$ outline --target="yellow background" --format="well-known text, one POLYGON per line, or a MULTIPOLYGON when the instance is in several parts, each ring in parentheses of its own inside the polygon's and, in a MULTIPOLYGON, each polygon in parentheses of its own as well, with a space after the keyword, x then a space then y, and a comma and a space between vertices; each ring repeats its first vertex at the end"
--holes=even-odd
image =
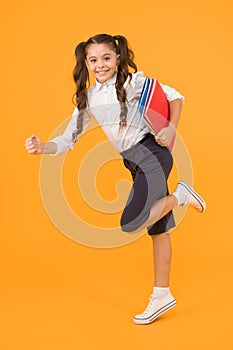
MULTIPOLYGON (((7 1, 1 2, 1 163, 2 205, 0 262, 1 266, 1 289, 2 349, 22 350, 31 349, 152 349, 232 349, 232 293, 233 289, 232 278, 232 132, 232 23, 232 4, 230 0, 125 1, 112 2, 104 0, 100 1, 7 1), (201 215, 189 208, 184 220, 172 234, 173 252, 171 286, 179 306, 149 326, 137 326, 132 323, 131 317, 144 309, 152 289, 153 279, 151 240, 145 235, 132 244, 113 249, 96 249, 80 245, 67 238, 51 223, 42 204, 38 180, 39 176, 40 157, 29 156, 24 149, 24 139, 33 132, 39 135, 42 140, 47 140, 53 131, 73 110, 71 99, 74 89, 72 74, 74 63, 73 53, 76 44, 94 34, 103 32, 126 35, 134 50, 139 70, 144 70, 145 74, 159 78, 163 82, 175 87, 185 95, 186 99, 179 128, 191 155, 193 165, 195 186, 206 199, 208 208, 205 214, 201 215)), ((67 173, 64 180, 70 201, 78 207, 71 189, 75 180, 72 172, 70 186, 67 173)), ((67 168, 76 169, 75 158, 78 154, 78 146, 70 158, 67 168)), ((108 195, 114 185, 111 180, 108 190, 101 189, 103 195, 108 195)), ((103 174, 107 186, 109 173, 107 169, 103 174)), ((96 220, 101 220, 104 226, 104 216, 96 220)))

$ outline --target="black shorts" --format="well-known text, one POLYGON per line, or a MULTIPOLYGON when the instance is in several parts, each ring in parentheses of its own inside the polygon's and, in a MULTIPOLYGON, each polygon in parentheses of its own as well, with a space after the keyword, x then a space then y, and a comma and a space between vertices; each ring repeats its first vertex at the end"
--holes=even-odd
MULTIPOLYGON (((167 180, 173 165, 173 159, 171 153, 168 149, 157 144, 153 135, 149 133, 140 141, 129 149, 121 153, 125 167, 128 168, 132 175, 133 183, 126 205, 121 218, 121 223, 122 231, 127 232, 132 232, 138 229, 148 218, 150 214, 150 210, 157 200, 164 197, 169 194, 167 184, 167 180)), ((147 229, 150 235, 168 232, 175 224, 173 213, 170 211, 169 213, 149 227, 147 229)))

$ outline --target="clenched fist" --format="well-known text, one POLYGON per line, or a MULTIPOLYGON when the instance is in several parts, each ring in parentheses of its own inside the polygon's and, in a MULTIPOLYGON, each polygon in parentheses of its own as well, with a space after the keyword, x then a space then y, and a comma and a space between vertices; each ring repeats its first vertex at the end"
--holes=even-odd
POLYGON ((31 137, 27 138, 25 142, 25 147, 28 152, 28 153, 36 155, 44 153, 43 152, 44 145, 36 135, 32 134, 31 137))

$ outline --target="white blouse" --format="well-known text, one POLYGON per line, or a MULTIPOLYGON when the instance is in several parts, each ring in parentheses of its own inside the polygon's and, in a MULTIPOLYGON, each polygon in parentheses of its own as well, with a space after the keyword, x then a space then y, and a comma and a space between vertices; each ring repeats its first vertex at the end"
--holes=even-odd
MULTIPOLYGON (((141 94, 145 79, 143 72, 138 72, 133 74, 132 75, 132 79, 127 79, 124 85, 126 90, 127 98, 126 104, 128 109, 127 116, 127 124, 120 133, 119 131, 120 111, 120 105, 117 97, 115 85, 116 81, 116 74, 110 79, 106 83, 102 84, 97 81, 95 85, 88 89, 87 93, 88 99, 88 108, 89 115, 84 117, 82 132, 78 135, 78 139, 80 138, 87 128, 92 115, 100 125, 112 144, 121 152, 129 148, 142 139, 144 135, 151 131, 145 123, 138 110, 138 101, 141 94)), ((72 133, 76 128, 78 109, 76 107, 68 124, 63 134, 52 139, 49 141, 55 143, 57 147, 57 151, 54 155, 63 154, 67 151, 73 149, 74 145, 72 141, 72 133)), ((161 84, 163 90, 166 95, 169 102, 176 99, 180 99, 184 102, 184 97, 173 88, 166 85, 161 84)))

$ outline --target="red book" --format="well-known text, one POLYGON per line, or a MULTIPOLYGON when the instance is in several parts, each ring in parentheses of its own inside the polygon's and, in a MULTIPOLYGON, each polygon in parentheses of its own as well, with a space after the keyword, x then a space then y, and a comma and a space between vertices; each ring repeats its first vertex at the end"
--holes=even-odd
MULTIPOLYGON (((149 126, 153 133, 157 134, 160 130, 168 125, 170 119, 169 106, 167 98, 158 80, 146 77, 145 81, 139 102, 138 107, 139 111, 144 119, 147 125, 149 126)), ((168 147, 172 150, 174 146, 175 138, 175 134, 172 140, 168 147)))

